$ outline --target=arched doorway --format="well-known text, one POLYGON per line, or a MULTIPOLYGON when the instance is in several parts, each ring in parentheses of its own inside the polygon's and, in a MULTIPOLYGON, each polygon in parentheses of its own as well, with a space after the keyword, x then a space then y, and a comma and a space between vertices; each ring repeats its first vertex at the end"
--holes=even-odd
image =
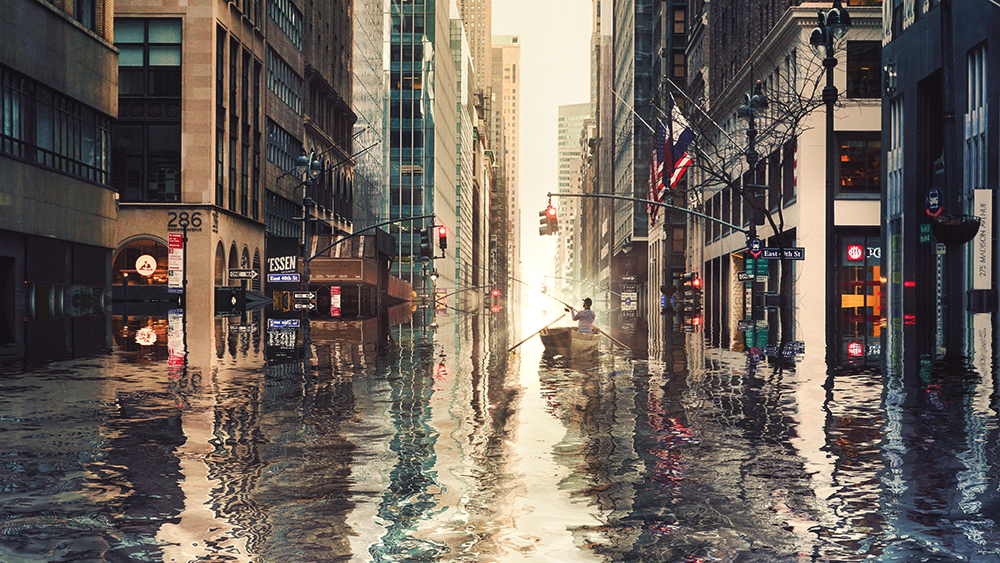
MULTIPOLYGON (((234 241, 231 245, 229 256, 229 271, 240 269, 239 257, 240 255, 237 247, 234 241)), ((226 277, 229 282, 222 285, 239 285, 239 280, 228 279, 228 271, 226 277)))
POLYGON ((220 240, 217 245, 214 262, 214 287, 220 287, 224 285, 226 277, 225 258, 225 252, 223 244, 220 240))

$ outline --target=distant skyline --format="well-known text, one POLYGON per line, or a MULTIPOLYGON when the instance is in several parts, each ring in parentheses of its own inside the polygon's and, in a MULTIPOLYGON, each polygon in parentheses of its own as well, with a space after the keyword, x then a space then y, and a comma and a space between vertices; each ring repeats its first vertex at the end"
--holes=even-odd
POLYGON ((542 282, 546 263, 551 262, 555 249, 554 237, 541 237, 538 232, 538 213, 546 204, 545 193, 557 191, 558 183, 557 123, 559 106, 589 102, 591 18, 592 0, 493 0, 492 35, 520 35, 521 57, 520 163, 521 247, 524 282, 537 286, 542 282))

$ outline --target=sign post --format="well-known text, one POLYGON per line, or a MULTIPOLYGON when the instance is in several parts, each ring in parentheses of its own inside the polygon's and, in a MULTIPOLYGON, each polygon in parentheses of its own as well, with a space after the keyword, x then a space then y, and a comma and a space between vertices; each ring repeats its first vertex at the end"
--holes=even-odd
POLYGON ((184 273, 183 269, 184 253, 184 234, 181 232, 168 232, 168 293, 183 293, 183 283, 184 273))

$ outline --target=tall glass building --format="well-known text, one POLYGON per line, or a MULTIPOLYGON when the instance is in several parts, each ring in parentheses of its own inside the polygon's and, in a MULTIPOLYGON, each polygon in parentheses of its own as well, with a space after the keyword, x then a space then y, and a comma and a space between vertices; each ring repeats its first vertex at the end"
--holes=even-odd
MULTIPOLYGON (((435 218, 400 222, 387 229, 396 237, 399 259, 393 266, 393 274, 413 284, 417 292, 428 287, 424 280, 434 269, 440 273, 439 285, 453 282, 454 259, 426 261, 420 257, 420 231, 431 224, 444 224, 450 231, 455 225, 456 148, 456 76, 454 60, 450 50, 450 16, 448 0, 389 0, 389 28, 386 38, 389 42, 389 83, 386 115, 388 119, 385 143, 386 178, 389 198, 389 220, 434 214, 435 218), (436 81, 448 87, 435 88, 436 81)), ((433 236, 435 255, 442 255, 433 236)))

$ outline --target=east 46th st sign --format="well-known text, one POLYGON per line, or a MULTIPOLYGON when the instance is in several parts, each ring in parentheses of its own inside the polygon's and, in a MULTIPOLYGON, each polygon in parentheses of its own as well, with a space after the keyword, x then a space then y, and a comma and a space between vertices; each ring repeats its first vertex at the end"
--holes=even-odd
POLYGON ((805 256, 805 249, 801 247, 787 247, 783 249, 779 248, 762 248, 761 251, 760 258, 765 259, 780 259, 782 258, 794 260, 804 260, 805 256), (784 256, 782 256, 782 249, 784 252, 784 256))

